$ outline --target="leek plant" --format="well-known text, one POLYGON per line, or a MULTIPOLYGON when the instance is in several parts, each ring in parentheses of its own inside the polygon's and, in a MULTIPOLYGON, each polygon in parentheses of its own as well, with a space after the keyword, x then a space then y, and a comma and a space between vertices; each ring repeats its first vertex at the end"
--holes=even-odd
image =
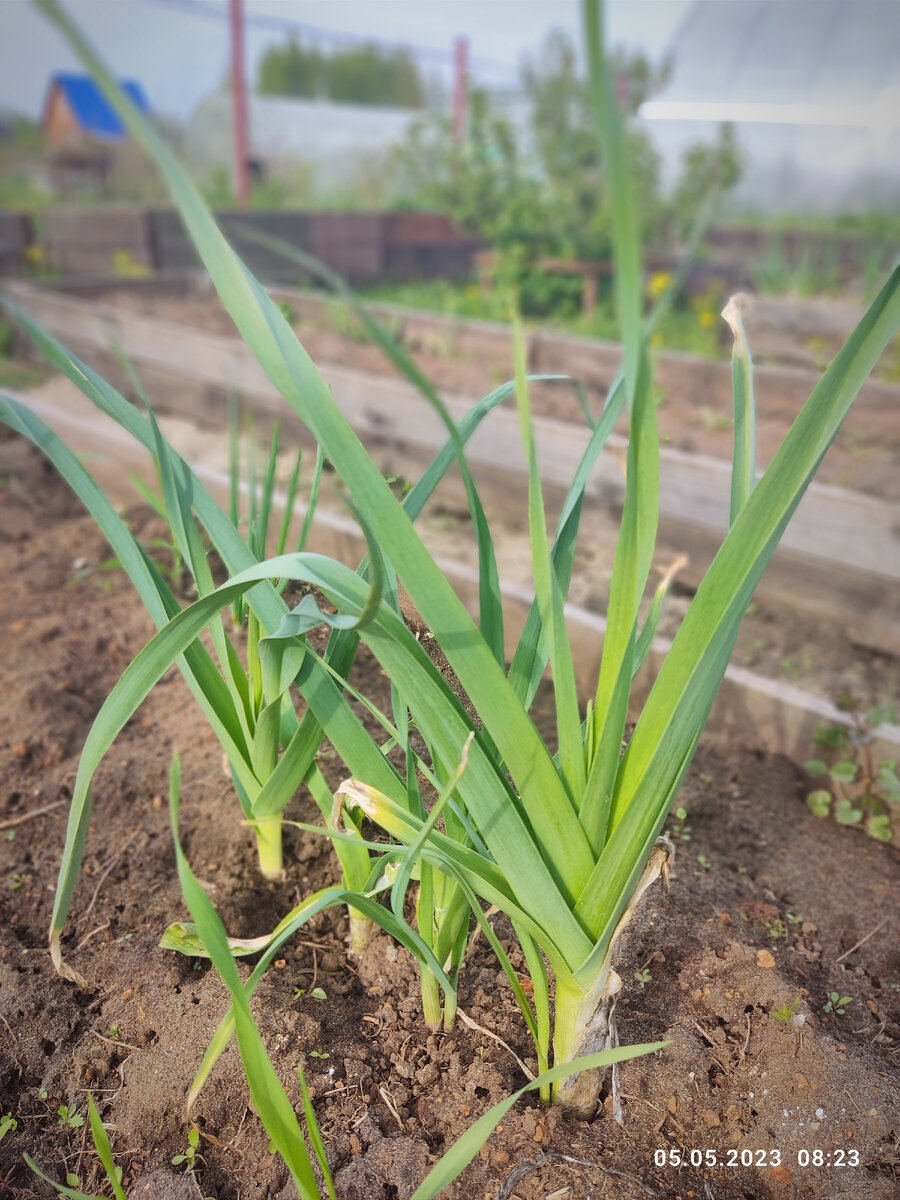
MULTIPOLYGON (((308 785, 328 823, 335 802, 314 759, 326 731, 317 714, 339 707, 357 645, 356 633, 346 628, 330 641, 326 656, 304 690, 309 709, 299 726, 288 696, 289 678, 277 694, 263 696, 259 638, 276 628, 287 607, 259 585, 256 601, 235 600, 235 617, 248 623, 247 671, 243 669, 218 613, 210 622, 219 668, 199 644, 189 648, 181 665, 224 748, 247 822, 254 828, 262 873, 272 878, 282 872, 281 811, 302 781, 308 785)), ((212 586, 204 538, 208 537, 232 572, 264 557, 272 505, 278 440, 276 431, 259 488, 252 449, 249 458, 250 523, 242 547, 237 541, 240 464, 237 414, 230 406, 231 496, 227 519, 161 433, 135 369, 125 360, 131 382, 149 412, 145 419, 106 383, 51 338, 14 304, 7 306, 45 354, 102 409, 152 452, 162 495, 156 506, 171 526, 173 549, 191 570, 199 596, 208 595, 212 586)), ((418 515, 454 458, 460 464, 478 542, 482 578, 481 629, 497 661, 503 663, 503 632, 496 564, 486 517, 463 455, 464 444, 483 418, 513 391, 511 383, 497 389, 478 404, 458 430, 434 388, 406 357, 394 339, 356 301, 358 310, 383 349, 439 413, 448 430, 449 443, 402 504, 412 520, 418 515)), ((428 1025, 452 1027, 455 1017, 455 981, 466 943, 469 903, 456 882, 425 862, 416 867, 418 926, 444 969, 440 982, 421 956, 423 1008, 428 1025)), ((0 401, 0 417, 41 446, 84 500, 113 545, 126 548, 119 558, 158 624, 177 611, 177 602, 81 466, 40 421, 12 401, 0 401)), ((81 979, 62 959, 59 939, 77 876, 90 806, 86 786, 73 805, 50 938, 55 961, 65 976, 81 979)), ((406 759, 405 782, 408 806, 425 816, 410 739, 409 706, 394 685, 393 722, 377 713, 389 736, 380 753, 399 745, 406 759)), ((365 888, 372 866, 351 815, 344 825, 349 837, 334 841, 347 887, 355 892, 365 888)), ((612 424, 614 406, 593 438, 572 494, 567 535, 570 559, 583 484, 612 424)), ((364 946, 374 923, 350 906, 350 947, 358 953, 364 946)), ((304 546, 322 477, 323 451, 319 444, 306 517, 297 547, 304 546)), ((289 482, 277 553, 285 549, 288 522, 297 487, 299 459, 289 482)), ((397 611, 396 586, 389 566, 384 580, 397 611)), ((173 928, 164 944, 185 947, 180 930, 173 928)), ((468 837, 464 824, 456 822, 456 837, 468 837)), ((340 617, 331 623, 338 630, 349 623, 340 617)), ((438 763, 437 751, 429 744, 432 762, 438 763)), ((543 381, 562 381, 564 377, 542 376, 543 381)))
MULTIPOLYGON (((525 1006, 541 1065, 554 1059, 553 1098, 576 1111, 593 1112, 599 1084, 596 1076, 569 1073, 561 1065, 610 1044, 609 1006, 618 985, 612 958, 616 940, 642 892, 665 867, 668 852, 658 836, 703 730, 755 586, 862 383, 900 323, 900 272, 895 271, 814 391, 763 476, 754 479, 751 363, 742 337, 734 343, 738 411, 731 527, 690 607, 623 752, 631 683, 652 638, 655 603, 643 628, 638 619, 651 567, 658 519, 659 451, 646 325, 641 312, 641 257, 624 138, 605 63, 599 5, 583 0, 591 83, 611 198, 623 352, 622 377, 592 433, 553 543, 548 539, 521 338, 517 342, 516 393, 529 466, 529 510, 536 599, 508 671, 504 659, 499 594, 484 546, 480 623, 472 619, 413 528, 411 507, 396 500, 281 313, 225 241, 196 192, 147 121, 133 109, 54 0, 41 0, 138 139, 156 159, 219 295, 252 350, 295 413, 305 422, 347 488, 373 551, 366 578, 320 555, 298 554, 254 564, 244 543, 222 556, 235 576, 171 619, 123 675, 92 729, 75 786, 64 882, 53 919, 57 944, 84 835, 89 779, 106 747, 171 660, 197 654, 196 637, 240 594, 260 617, 260 713, 272 713, 259 749, 271 753, 287 687, 296 680, 316 729, 329 737, 351 774, 339 798, 353 819, 361 812, 381 824, 399 844, 385 853, 396 866, 394 905, 415 872, 424 884, 429 868, 454 881, 479 918, 481 900, 509 914, 532 976, 533 1002, 525 1006), (625 500, 609 595, 607 631, 596 691, 581 712, 563 610, 587 471, 621 408, 630 418, 625 500), (427 745, 444 824, 410 800, 418 789, 409 755, 405 775, 395 770, 343 700, 333 676, 304 639, 312 623, 327 621, 370 646, 427 745), (400 617, 390 592, 395 571, 470 702, 466 706, 400 617), (335 618, 307 607, 287 615, 274 601, 269 580, 291 575, 319 588, 339 612, 335 618), (528 714, 535 691, 548 661, 554 684, 558 750, 552 754, 528 714), (552 1009, 548 965, 556 987, 552 1009)), ((309 769, 303 721, 272 773, 273 784, 253 819, 275 818, 284 792, 309 769)), ((402 931, 443 986, 452 990, 428 931, 402 931)), ((6 405, 6 419, 35 433, 36 425, 6 405)), ((451 435, 447 459, 457 452, 471 427, 451 435)), ((212 934, 198 924, 198 937, 212 954, 212 934)), ((355 842, 332 828, 330 834, 338 848, 355 842)), ((212 537, 217 518, 200 514, 212 537)), ((382 910, 400 930, 398 909, 382 910)))

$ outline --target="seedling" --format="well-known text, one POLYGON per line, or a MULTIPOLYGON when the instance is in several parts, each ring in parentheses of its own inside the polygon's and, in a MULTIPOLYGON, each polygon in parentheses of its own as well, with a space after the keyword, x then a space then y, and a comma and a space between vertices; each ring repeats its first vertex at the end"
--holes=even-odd
POLYGON ((787 1024, 790 1024, 796 1012, 800 1002, 799 994, 791 1004, 785 1003, 777 1009, 773 1010, 771 1015, 773 1019, 787 1024))
POLYGON ((652 974, 649 968, 645 967, 634 971, 634 978, 642 991, 646 985, 652 981, 652 974))
MULTIPOLYGON (((115 1165, 110 1143, 92 1095, 88 1093, 88 1109, 90 1128, 93 1144, 112 1190, 115 1200, 128 1200, 121 1183, 122 1169, 115 1165)), ((86 1197, 80 1192, 74 1193, 56 1182, 41 1171, 32 1158, 26 1152, 24 1159, 31 1170, 52 1187, 59 1194, 67 1197, 71 1200, 101 1200, 101 1197, 86 1197)), ((67 1175, 67 1184, 76 1188, 80 1186, 77 1181, 73 1183, 74 1176, 67 1175)))
POLYGON ((809 673, 813 668, 815 664, 812 655, 807 652, 803 654, 799 661, 789 657, 784 657, 781 661, 781 670, 784 676, 789 679, 798 679, 809 673))
POLYGON ((832 991, 828 995, 824 1008, 825 1013, 833 1014, 839 1016, 843 1016, 848 1006, 853 1002, 852 997, 846 996, 842 996, 838 991, 832 991))
POLYGON ((679 807, 674 814, 677 823, 670 825, 668 831, 669 836, 673 841, 690 842, 692 837, 692 829, 691 825, 687 823, 687 812, 683 807, 679 807))
POLYGON ((815 744, 827 752, 828 757, 810 759, 804 764, 807 771, 815 777, 826 777, 830 786, 817 788, 807 794, 806 803, 815 816, 824 817, 831 815, 838 824, 849 826, 858 825, 877 841, 892 842, 900 808, 900 782, 895 759, 876 761, 871 750, 872 729, 883 721, 897 719, 893 708, 872 707, 864 714, 857 714, 852 727, 819 727, 814 736, 815 744))
POLYGON ((10 1114, 4 1114, 0 1113, 0 1142, 8 1133, 15 1132, 18 1126, 17 1120, 10 1114))
POLYGON ((183 1152, 175 1155, 171 1160, 172 1165, 178 1166, 184 1163, 187 1171, 193 1171, 202 1157, 198 1153, 200 1135, 198 1127, 194 1126, 190 1130, 188 1136, 188 1144, 183 1152))
POLYGON ((59 1125, 73 1129, 79 1128, 84 1125, 84 1117, 64 1104, 58 1107, 59 1125))

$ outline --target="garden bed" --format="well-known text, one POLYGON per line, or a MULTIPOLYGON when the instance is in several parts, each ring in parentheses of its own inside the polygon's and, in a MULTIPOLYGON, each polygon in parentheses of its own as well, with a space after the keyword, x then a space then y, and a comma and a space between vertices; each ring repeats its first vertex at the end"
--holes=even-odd
MULTIPOLYGON (((770 657, 786 664, 784 676, 806 682, 822 672, 823 642, 845 643, 839 655, 852 661, 860 644, 875 652, 900 653, 900 620, 894 598, 900 577, 896 406, 900 390, 869 381, 819 472, 821 478, 801 505, 756 594, 774 613, 797 612, 803 617, 785 638, 773 637, 771 626, 745 634, 744 665, 754 666, 770 657), (811 628, 810 618, 827 628, 811 628)), ((228 386, 241 390, 246 408, 262 425, 281 417, 293 436, 304 436, 263 374, 230 332, 230 320, 195 279, 185 295, 185 284, 77 285, 59 290, 25 289, 20 296, 50 328, 109 377, 129 385, 109 348, 112 339, 125 349, 140 371, 157 407, 221 431, 228 386)), ((730 367, 664 354, 658 361, 672 388, 660 410, 663 429, 661 565, 686 552, 689 561, 680 578, 689 588, 699 582, 727 527, 730 472, 726 459, 730 443, 730 367)), ((388 374, 383 353, 349 329, 347 311, 318 295, 290 293, 293 316, 344 409, 385 472, 416 477, 444 438, 443 429, 411 387, 388 374)), ((382 312, 423 369, 439 383, 468 388, 469 396, 509 375, 508 329, 386 310, 382 312)), ((501 408, 470 443, 470 458, 480 486, 507 527, 520 523, 525 502, 515 414, 501 408)), ((541 462, 551 508, 570 476, 587 434, 572 392, 558 387, 551 391, 536 389, 535 401, 545 414, 541 421, 541 462)), ((595 412, 619 362, 614 345, 537 336, 531 345, 534 370, 563 370, 566 364, 586 380, 595 412)), ((617 533, 622 489, 621 436, 600 460, 588 489, 587 531, 600 561, 608 559, 617 533)), ((811 372, 768 369, 758 380, 761 462, 780 438, 816 378, 811 372)), ((578 601, 595 609, 605 593, 601 568, 578 601)), ((461 415, 473 402, 449 391, 445 397, 453 415, 461 415)), ((446 509, 459 508, 460 488, 452 495, 452 480, 442 494, 446 509)))
MULTIPOLYGON (((200 275, 169 280, 70 282, 50 288, 13 284, 9 291, 37 316, 68 336, 96 349, 110 349, 113 334, 142 367, 175 368, 175 360, 166 360, 154 341, 153 321, 170 322, 185 332, 235 337, 233 324, 200 275), (128 313, 150 319, 129 325, 128 313)), ((371 311, 385 323, 430 380, 451 396, 476 399, 510 377, 512 356, 509 326, 375 304, 371 311)), ((726 353, 720 362, 672 352, 654 354, 654 380, 660 399, 658 413, 661 445, 722 460, 730 459, 732 402, 730 362, 726 353)), ((818 481, 888 500, 900 500, 896 463, 900 439, 895 418, 900 388, 871 378, 867 382, 817 477, 818 481)), ((314 362, 397 378, 379 347, 366 338, 346 305, 319 293, 273 288, 272 295, 282 302, 314 362)), ((622 359, 615 343, 563 336, 537 329, 529 336, 529 369, 534 373, 568 373, 583 382, 594 413, 601 406, 622 359)), ((819 377, 819 371, 784 365, 777 350, 757 372, 758 445, 760 466, 766 464, 819 377)), ((563 389, 534 388, 535 412, 554 420, 583 424, 583 414, 574 394, 563 389)), ((791 323, 781 302, 753 300, 746 323, 770 334, 791 323)), ((827 321, 821 334, 831 349, 853 329, 844 307, 827 321)), ((212 341, 205 357, 192 365, 196 380, 215 375, 212 341)), ((813 336, 815 318, 806 304, 800 324, 807 336, 813 336)), ((240 374, 236 386, 253 376, 240 374)))
MULTIPOLYGON (((900 620, 894 600, 900 572, 897 402, 900 388, 869 380, 821 469, 819 479, 801 504, 757 592, 761 600, 846 627, 849 642, 900 653, 900 620)), ((264 426, 280 418, 292 437, 305 436, 245 347, 230 335, 230 320, 195 279, 185 295, 185 284, 75 285, 59 290, 17 286, 15 293, 49 329, 122 387, 129 383, 110 347, 118 344, 138 367, 157 408, 221 431, 228 390, 241 392, 247 409, 264 426)), ((683 582, 696 586, 728 526, 731 366, 670 354, 657 357, 662 446, 661 562, 687 553, 683 582)), ((443 428, 411 386, 390 374, 381 350, 361 338, 345 308, 308 293, 279 293, 352 424, 386 473, 416 477, 445 438, 443 428)), ((423 313, 381 312, 423 370, 443 389, 450 412, 458 419, 482 392, 510 376, 509 329, 480 323, 457 323, 423 313)), ((508 525, 517 523, 524 511, 524 476, 514 411, 501 407, 470 442, 469 457, 480 487, 508 525)), ((588 435, 574 391, 558 385, 534 388, 534 403, 540 416, 541 466, 551 510, 560 500, 588 435)), ((583 380, 596 413, 620 363, 615 345, 536 334, 531 341, 531 369, 536 372, 570 372, 583 380)), ((759 460, 764 465, 816 381, 816 374, 802 369, 760 368, 757 381, 759 460)), ((614 544, 621 505, 623 436, 616 434, 589 483, 586 528, 604 554, 614 544)))
MULTIPOLYGON (((889 723, 900 699, 900 665, 891 649, 862 646, 850 619, 810 621, 809 614, 757 600, 744 620, 733 657, 707 729, 707 736, 764 750, 783 752, 802 762, 813 752, 817 729, 851 725, 871 707, 882 709, 885 723, 870 731, 874 753, 885 759, 900 759, 900 727, 889 723)), ((140 478, 151 488, 158 484, 149 456, 100 412, 67 380, 55 376, 19 396, 77 452, 89 457, 95 477, 119 505, 134 504, 138 494, 133 480, 140 478)), ((575 650, 575 676, 582 703, 594 694, 605 626, 605 608, 617 526, 612 520, 599 528, 595 513, 588 513, 576 559, 566 612, 570 640, 575 650)), ((474 618, 479 610, 478 574, 470 519, 455 490, 442 487, 418 521, 420 532, 474 618)), ((529 534, 519 513, 511 520, 505 496, 498 505, 489 494, 487 512, 495 537, 508 655, 513 653, 533 595, 529 534)), ((161 429, 224 508, 229 498, 229 449, 227 433, 179 417, 160 415, 161 429)), ((320 497, 309 546, 355 567, 366 552, 360 529, 328 486, 320 497)), ((647 666, 636 681, 636 700, 644 697, 690 602, 692 590, 677 579, 665 608, 647 666)), ((282 451, 279 478, 286 479, 292 468, 292 450, 282 451)), ((667 547, 656 556, 661 570, 668 564, 667 547)), ((178 408, 175 396, 169 393, 167 408, 178 408)), ((284 501, 276 492, 275 509, 284 501)))
MULTIPOLYGON (((210 969, 156 948, 164 926, 183 913, 164 798, 170 751, 182 751, 185 849, 233 934, 263 934, 304 894, 337 878, 337 866, 326 841, 289 832, 286 883, 260 884, 217 749, 177 674, 168 675, 119 738, 96 778, 94 817, 66 944, 67 957, 88 977, 90 989, 79 991, 55 977, 44 941, 79 747, 95 711, 152 627, 120 572, 98 569, 108 552, 93 524, 32 448, 6 436, 0 444, 4 629, 8 638, 0 694, 4 750, 0 979, 0 1103, 19 1123, 0 1143, 0 1170, 7 1185, 25 1195, 52 1195, 21 1163, 26 1150, 57 1179, 72 1170, 88 1189, 101 1186, 84 1127, 62 1124, 58 1108, 82 1114, 91 1089, 107 1123, 130 1196, 288 1197, 293 1194, 252 1111, 234 1048, 222 1059, 195 1110, 203 1159, 193 1178, 169 1164, 188 1144, 183 1097, 226 1002, 225 990, 210 969)), ((678 853, 672 889, 650 892, 629 935, 621 970, 628 986, 618 1012, 622 1042, 668 1038, 667 1051, 621 1068, 626 1122, 619 1127, 605 1111, 590 1124, 572 1123, 520 1101, 448 1196, 485 1197, 687 1196, 883 1200, 896 1194, 900 969, 892 904, 898 865, 894 849, 812 815, 803 801, 811 782, 789 760, 742 749, 735 740, 729 749, 701 748, 679 799, 688 816, 670 822, 678 853), (690 1152, 715 1151, 722 1166, 690 1167, 690 1152), (824 1009, 832 991, 851 999, 841 1015, 824 1009), (680 1149, 689 1163, 681 1169, 657 1163, 680 1149), (797 1001, 793 1023, 775 1018, 797 1001), (816 1165, 815 1151, 831 1155, 829 1167, 816 1165)), ((345 956, 345 918, 334 910, 316 918, 273 969, 253 1000, 256 1015, 279 1074, 296 1101, 296 1063, 306 1068, 341 1200, 404 1200, 445 1147, 491 1105, 525 1081, 513 1056, 490 1036, 498 1035, 532 1067, 530 1044, 493 958, 476 938, 462 980, 460 1008, 480 1029, 461 1023, 451 1035, 430 1035, 421 1020, 413 960, 380 937, 357 968, 345 956)), ((155 519, 139 508, 128 515, 141 538, 158 535, 155 519)), ((286 815, 315 821, 313 804, 301 794, 286 815)), ((343 772, 327 749, 320 760, 333 787, 343 772)), ((378 684, 379 672, 361 655, 358 680, 378 684)))

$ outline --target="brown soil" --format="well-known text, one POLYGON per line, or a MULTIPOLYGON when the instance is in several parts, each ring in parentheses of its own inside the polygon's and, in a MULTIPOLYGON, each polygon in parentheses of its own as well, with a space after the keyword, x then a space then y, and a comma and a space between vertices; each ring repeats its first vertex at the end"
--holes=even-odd
MULTIPOLYGON (((52 1196, 21 1161, 27 1151, 57 1180, 74 1171, 88 1192, 104 1185, 86 1130, 63 1128, 56 1111, 64 1104, 84 1114, 88 1089, 96 1095, 131 1197, 286 1198, 295 1194, 252 1110, 234 1046, 224 1055, 195 1110, 203 1159, 193 1178, 169 1164, 188 1145, 184 1095, 226 1003, 225 989, 208 966, 157 949, 165 925, 184 915, 164 800, 170 753, 177 746, 183 763, 183 835, 186 852, 233 934, 263 934, 303 895, 337 878, 336 863, 325 841, 287 831, 287 882, 262 885, 217 748, 177 673, 168 675, 120 736, 94 780, 94 816, 66 939, 66 955, 91 983, 83 992, 56 978, 46 950, 46 933, 78 753, 93 716, 122 669, 152 629, 120 572, 79 573, 108 555, 94 526, 34 450, 9 437, 0 443, 3 658, 0 673, 0 741, 4 749, 0 848, 0 1107, 19 1123, 0 1143, 0 1187, 15 1196, 52 1196)), ((711 1197, 889 1200, 900 1176, 900 972, 896 920, 897 853, 859 833, 813 818, 802 800, 808 781, 792 763, 735 748, 727 758, 701 749, 679 799, 688 817, 671 823, 678 850, 673 888, 650 893, 630 933, 619 969, 627 985, 618 1013, 622 1043, 669 1039, 665 1052, 623 1066, 624 1125, 616 1125, 604 1107, 592 1123, 571 1123, 524 1100, 515 1107, 449 1194, 461 1198, 711 1197), (718 1167, 657 1166, 656 1153, 716 1151, 718 1167), (843 1017, 823 1012, 830 991, 853 998, 843 1017), (793 1025, 772 1015, 799 998, 793 1025), (832 1166, 801 1165, 820 1150, 832 1166)), ((460 1024, 451 1035, 430 1035, 421 1020, 413 961, 381 936, 357 968, 346 956, 344 915, 335 909, 314 919, 257 991, 253 1008, 279 1075, 299 1105, 296 1065, 307 1070, 340 1200, 405 1200, 441 1152, 489 1107, 524 1082, 519 1068, 496 1034, 533 1067, 529 1041, 501 973, 481 939, 474 940, 461 984, 460 1007, 485 1033, 460 1024)), ((378 671, 362 656, 357 683, 384 688, 378 671)), ((301 794, 287 815, 315 821, 314 805, 301 794)), ((155 533, 147 512, 129 514, 139 537, 155 533)), ((342 767, 327 753, 322 762, 335 784, 342 767)), ((498 920, 497 929, 512 950, 511 932, 498 920)))

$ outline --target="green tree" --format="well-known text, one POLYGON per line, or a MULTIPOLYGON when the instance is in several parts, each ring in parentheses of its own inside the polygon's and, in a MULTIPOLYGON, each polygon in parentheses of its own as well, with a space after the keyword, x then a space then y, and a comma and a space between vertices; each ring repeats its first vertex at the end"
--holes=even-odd
POLYGON ((386 49, 367 43, 326 55, 314 47, 306 47, 293 36, 284 44, 271 47, 263 56, 258 70, 257 89, 262 94, 308 98, 321 97, 340 102, 378 106, 421 107, 425 100, 424 86, 417 66, 412 56, 404 48, 386 49))
POLYGON ((325 94, 327 87, 327 61, 317 49, 303 46, 295 37, 291 37, 285 45, 272 47, 264 54, 259 66, 257 89, 261 94, 310 98, 325 94))
MULTIPOLYGON (((446 116, 430 116, 419 123, 400 152, 401 170, 418 205, 447 210, 465 231, 489 239, 500 258, 496 282, 514 287, 522 311, 528 315, 578 313, 581 303, 582 281, 577 277, 548 272, 538 266, 540 258, 601 259, 610 257, 609 216, 603 172, 586 82, 580 75, 574 46, 564 33, 550 34, 537 60, 524 67, 522 81, 529 109, 528 130, 517 129, 495 99, 474 89, 470 94, 466 138, 459 143, 446 116)), ((630 133, 644 232, 656 230, 659 212, 657 155, 645 135, 630 133)), ((642 58, 618 56, 623 101, 631 112, 664 77, 642 58)))
MULTIPOLYGON (((564 32, 555 31, 549 34, 538 58, 527 63, 523 71, 523 85, 531 106, 531 130, 540 171, 553 204, 553 212, 561 243, 560 252, 574 258, 606 257, 610 252, 608 214, 603 173, 587 82, 580 74, 574 44, 564 32)), ((658 159, 648 137, 632 128, 628 134, 635 181, 635 194, 645 235, 655 233, 659 218, 658 159)), ((619 50, 613 57, 620 101, 630 115, 667 80, 669 65, 654 70, 642 55, 627 55, 619 50)))
POLYGON ((387 105, 399 107, 421 107, 424 102, 424 92, 416 63, 410 54, 403 49, 384 50, 370 43, 334 55, 328 62, 328 95, 332 100, 374 105, 387 105))

